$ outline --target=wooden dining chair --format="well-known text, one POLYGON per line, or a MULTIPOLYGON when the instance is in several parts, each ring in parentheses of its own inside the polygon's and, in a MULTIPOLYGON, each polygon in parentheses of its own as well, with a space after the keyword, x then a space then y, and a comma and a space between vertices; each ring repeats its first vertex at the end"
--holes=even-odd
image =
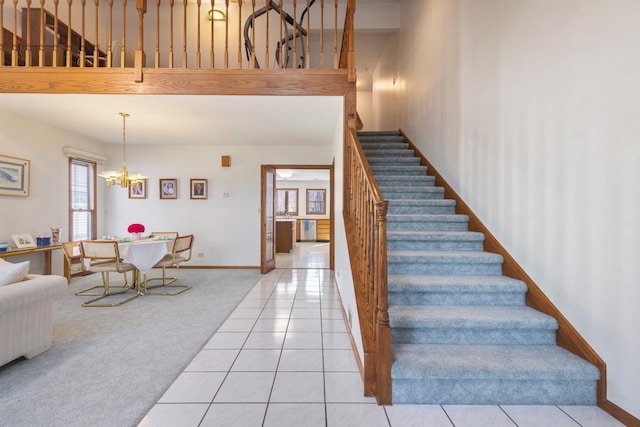
POLYGON ((145 274, 144 281, 144 292, 149 295, 156 295, 175 296, 191 288, 191 285, 172 285, 178 279, 175 277, 166 277, 166 268, 179 268, 180 264, 190 260, 194 238, 192 234, 191 235, 179 236, 174 240, 173 244, 172 251, 160 260, 154 267, 162 268, 162 277, 152 278, 147 279, 145 274), (163 288, 179 288, 180 290, 176 292, 149 292, 148 289, 163 288), (161 280, 161 284, 150 286, 146 283, 157 280, 161 280))
POLYGON ((113 303, 96 303, 109 296, 122 294, 134 289, 126 284, 126 271, 132 271, 135 276, 135 267, 133 264, 121 262, 117 242, 110 240, 87 240, 80 242, 80 251, 82 262, 82 268, 87 272, 100 272, 102 276, 103 287, 103 291, 98 298, 92 299, 81 304, 86 307, 111 307, 121 305, 137 297, 138 293, 134 291, 134 295, 126 299, 113 303), (125 274, 125 285, 122 286, 110 287, 109 276, 110 272, 115 272, 125 274))

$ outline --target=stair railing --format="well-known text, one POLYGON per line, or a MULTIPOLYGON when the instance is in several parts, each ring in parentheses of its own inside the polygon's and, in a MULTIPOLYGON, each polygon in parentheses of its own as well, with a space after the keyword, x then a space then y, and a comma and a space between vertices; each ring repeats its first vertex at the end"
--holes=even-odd
POLYGON ((0 52, 3 56, 0 66, 105 68, 218 69, 279 69, 292 68, 330 70, 346 69, 351 82, 355 81, 355 61, 353 33, 356 0, 349 0, 346 4, 337 0, 292 0, 283 5, 283 0, 165 0, 92 0, 10 0, 0 0, 0 18, 6 21, 0 34, 0 52), (241 24, 246 21, 247 30, 243 33, 241 24), (241 53, 244 45, 247 57, 241 53), (326 54, 333 48, 333 55, 326 54))
POLYGON ((391 330, 389 325, 387 283, 387 250, 386 223, 388 202, 384 200, 374 178, 359 141, 355 128, 350 128, 345 147, 345 184, 344 217, 348 246, 364 352, 364 391, 366 396, 376 396, 378 404, 391 404, 391 330))

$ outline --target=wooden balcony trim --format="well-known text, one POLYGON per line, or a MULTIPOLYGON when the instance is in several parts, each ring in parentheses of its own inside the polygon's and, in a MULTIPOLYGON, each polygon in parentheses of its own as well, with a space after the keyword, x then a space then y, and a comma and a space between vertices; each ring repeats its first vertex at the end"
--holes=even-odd
POLYGON ((289 96, 342 96, 355 93, 355 84, 348 82, 348 70, 285 70, 281 69, 213 70, 179 69, 164 69, 142 68, 142 82, 136 83, 137 72, 132 68, 71 68, 27 67, 2 67, 0 71, 0 93, 94 94, 169 94, 192 95, 248 95, 289 96))

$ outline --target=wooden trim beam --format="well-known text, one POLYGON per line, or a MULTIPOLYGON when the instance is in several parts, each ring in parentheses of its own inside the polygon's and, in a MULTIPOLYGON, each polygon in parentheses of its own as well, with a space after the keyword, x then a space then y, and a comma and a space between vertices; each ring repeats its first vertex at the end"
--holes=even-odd
POLYGON ((118 68, 84 68, 84 69, 4 67, 0 69, 0 93, 101 94, 166 94, 189 95, 246 95, 285 96, 342 96, 355 92, 354 84, 348 82, 347 70, 205 70, 183 69, 160 69, 146 68, 142 70, 144 81, 136 82, 139 76, 134 69, 118 68))

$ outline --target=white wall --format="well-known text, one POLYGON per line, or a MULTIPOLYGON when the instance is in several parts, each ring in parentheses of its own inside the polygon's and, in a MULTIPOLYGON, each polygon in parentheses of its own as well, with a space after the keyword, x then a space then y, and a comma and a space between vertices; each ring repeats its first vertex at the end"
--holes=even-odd
MULTIPOLYGON (((0 110, 0 154, 30 160, 30 195, 26 197, 0 196, 0 241, 9 241, 14 246, 11 235, 18 234, 31 234, 34 238, 40 234, 50 234, 50 226, 62 226, 61 240, 67 241, 68 231, 68 159, 62 154, 62 147, 67 145, 100 154, 104 151, 101 143, 31 120, 7 111, 0 110)), ((30 273, 43 273, 43 256, 33 256, 19 256, 7 258, 12 262, 19 262, 27 259, 31 260, 30 273)), ((60 250, 52 253, 53 273, 62 274, 63 258, 60 250)))
MULTIPOLYGON (((124 189, 114 188, 107 190, 104 206, 105 228, 104 234, 126 236, 128 224, 135 222, 144 224, 148 231, 177 231, 181 234, 194 234, 194 257, 188 264, 212 266, 245 266, 254 267, 260 265, 260 165, 265 164, 331 164, 333 155, 331 146, 313 147, 280 146, 276 147, 246 146, 214 146, 198 145, 180 146, 166 145, 148 146, 130 145, 127 150, 127 164, 130 171, 138 171, 149 176, 147 199, 128 199, 124 189), (159 178, 178 178, 178 200, 159 199, 159 178), (208 198, 204 200, 191 200, 189 194, 190 178, 208 178, 208 198), (222 167, 220 161, 221 155, 231 156, 231 167, 222 167)), ((111 150, 114 157, 120 146, 112 146, 111 150)))
POLYGON ((640 315, 635 306, 640 299, 638 254, 640 250, 640 199, 638 195, 640 144, 640 110, 636 105, 640 95, 640 52, 637 48, 640 31, 636 18, 640 13, 640 3, 630 0, 582 0, 515 2, 508 0, 408 0, 403 3, 398 72, 401 84, 399 95, 400 125, 519 263, 608 364, 608 399, 634 415, 640 417, 640 366, 636 360, 640 350, 640 315))

